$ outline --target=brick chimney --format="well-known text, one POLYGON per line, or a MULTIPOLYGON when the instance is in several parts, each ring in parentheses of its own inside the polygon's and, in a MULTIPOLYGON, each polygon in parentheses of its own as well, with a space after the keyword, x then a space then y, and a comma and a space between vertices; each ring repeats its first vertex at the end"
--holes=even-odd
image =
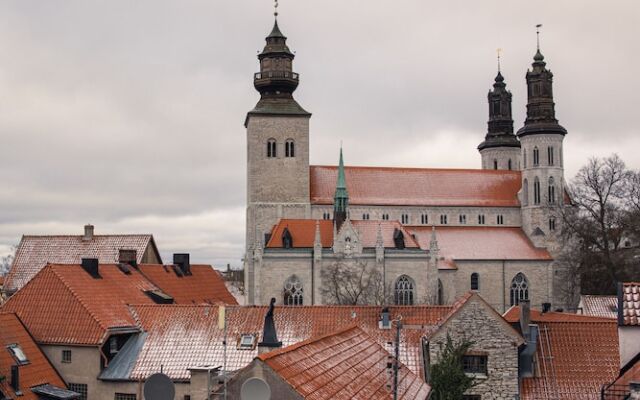
POLYGON ((84 234, 82 240, 85 241, 90 241, 93 239, 94 233, 94 226, 90 224, 86 224, 84 227, 84 234))

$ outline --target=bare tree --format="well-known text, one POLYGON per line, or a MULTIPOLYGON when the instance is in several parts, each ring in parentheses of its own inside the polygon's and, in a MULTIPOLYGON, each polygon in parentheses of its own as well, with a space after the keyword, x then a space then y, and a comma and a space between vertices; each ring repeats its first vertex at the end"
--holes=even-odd
POLYGON ((388 299, 389 289, 384 282, 382 274, 378 269, 374 267, 368 268, 366 263, 356 260, 347 260, 349 259, 335 262, 322 270, 321 274, 323 283, 321 291, 326 304, 357 305, 369 304, 376 305, 383 305, 388 303, 388 299))
POLYGON ((17 247, 17 246, 13 245, 15 246, 11 246, 11 253, 0 258, 0 276, 3 276, 7 274, 10 269, 14 259, 15 251, 17 247))

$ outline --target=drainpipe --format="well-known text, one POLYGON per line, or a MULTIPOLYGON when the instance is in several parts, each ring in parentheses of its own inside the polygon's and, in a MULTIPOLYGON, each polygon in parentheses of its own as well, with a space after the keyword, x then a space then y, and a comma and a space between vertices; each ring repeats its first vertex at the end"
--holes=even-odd
POLYGON ((502 291, 503 295, 502 304, 502 313, 506 312, 506 283, 505 264, 506 260, 504 258, 502 261, 502 291))
POLYGON ((312 253, 311 258, 311 304, 315 306, 315 253, 314 255, 315 249, 312 253))

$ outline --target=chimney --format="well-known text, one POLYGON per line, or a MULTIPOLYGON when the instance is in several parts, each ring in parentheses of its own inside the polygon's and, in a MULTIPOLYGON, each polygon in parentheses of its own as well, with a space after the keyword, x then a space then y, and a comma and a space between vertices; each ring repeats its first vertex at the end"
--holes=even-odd
POLYGON ((94 226, 90 224, 88 224, 84 226, 84 235, 82 239, 84 241, 90 241, 93 239, 94 233, 94 226))
POLYGON ((379 322, 379 328, 382 329, 391 329, 391 322, 390 313, 388 307, 384 307, 386 308, 383 308, 381 314, 381 318, 379 322))
POLYGON ((137 252, 134 248, 134 250, 124 249, 119 249, 119 253, 118 262, 121 264, 127 264, 133 267, 137 267, 137 252))
POLYGON ((10 385, 16 394, 20 393, 19 371, 19 366, 17 365, 12 365, 11 368, 11 380, 10 385))
POLYGON ((520 321, 519 319, 521 331, 526 340, 530 338, 529 326, 531 322, 530 315, 530 300, 520 300, 520 321))
POLYGON ((640 382, 630 382, 629 386, 630 390, 629 400, 640 400, 640 382))
POLYGON ((173 256, 173 264, 177 265, 183 273, 185 275, 191 275, 190 268, 190 257, 189 253, 174 253, 173 256))
POLYGON ((283 343, 278 341, 274 320, 274 309, 276 298, 271 298, 269 309, 265 316, 265 320, 263 329, 262 340, 258 345, 258 353, 261 354, 268 352, 281 347, 283 343))
POLYGON ((547 313, 551 311, 551 303, 542 303, 542 313, 547 313))
POLYGON ((83 258, 81 264, 82 268, 95 279, 100 279, 101 277, 99 274, 99 263, 98 259, 94 258, 83 258))

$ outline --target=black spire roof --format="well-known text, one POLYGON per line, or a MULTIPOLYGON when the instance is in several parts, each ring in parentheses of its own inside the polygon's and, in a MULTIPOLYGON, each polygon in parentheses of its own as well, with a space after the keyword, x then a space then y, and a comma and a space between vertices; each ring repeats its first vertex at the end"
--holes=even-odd
POLYGON ((514 134, 512 114, 511 110, 512 96, 510 92, 506 90, 506 86, 503 75, 498 71, 493 85, 493 89, 488 93, 489 113, 488 130, 484 140, 478 147, 479 151, 487 148, 506 147, 520 147, 520 142, 514 134))

